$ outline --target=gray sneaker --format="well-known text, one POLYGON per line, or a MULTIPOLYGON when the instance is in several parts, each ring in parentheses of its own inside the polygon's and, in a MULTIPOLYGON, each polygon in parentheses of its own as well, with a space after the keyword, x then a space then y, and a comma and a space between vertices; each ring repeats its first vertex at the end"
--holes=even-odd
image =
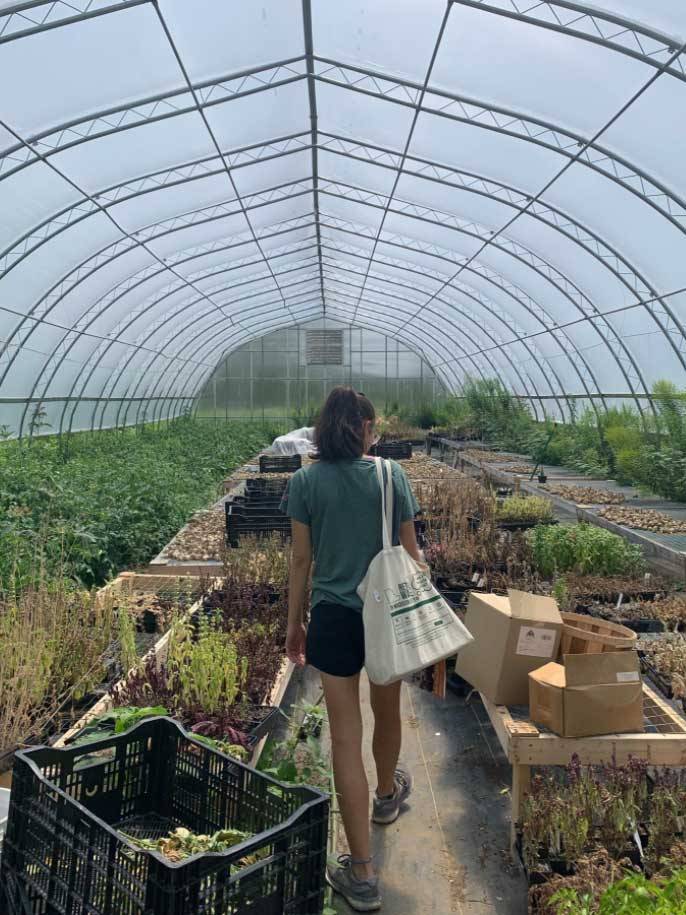
POLYGON ((375 794, 373 801, 372 821, 378 824, 388 825, 394 822, 399 816, 401 806, 412 792, 413 782, 411 774, 403 769, 397 768, 394 775, 395 789, 393 795, 388 798, 380 798, 375 794))
POLYGON ((352 860, 350 855, 342 855, 336 861, 327 863, 326 874, 326 880, 334 891, 342 895, 353 910, 360 912, 370 912, 379 910, 381 906, 378 877, 360 880, 356 878, 352 870, 352 860))

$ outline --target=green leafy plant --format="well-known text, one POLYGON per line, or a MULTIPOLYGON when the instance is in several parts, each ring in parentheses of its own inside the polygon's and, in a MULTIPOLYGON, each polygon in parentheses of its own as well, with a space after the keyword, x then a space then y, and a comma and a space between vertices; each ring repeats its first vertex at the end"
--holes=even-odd
POLYGON ((133 614, 125 604, 119 606, 117 614, 117 632, 119 647, 121 665, 124 672, 128 672, 138 661, 138 653, 136 643, 136 625, 133 614))
POLYGON ((167 709, 161 706, 149 706, 145 707, 121 707, 115 708, 110 711, 96 716, 90 721, 73 742, 73 746, 87 744, 111 734, 119 734, 124 733, 146 718, 160 716, 165 716, 169 714, 167 709))
MULTIPOLYGON (((195 854, 212 852, 216 853, 225 851, 251 838, 251 834, 238 830, 230 829, 220 830, 210 835, 203 835, 197 834, 186 828, 180 827, 172 831, 168 835, 158 839, 146 839, 122 833, 131 843, 145 850, 157 851, 170 861, 175 862, 181 861, 195 854)), ((264 855, 247 855, 238 863, 242 866, 254 863, 264 855)))
POLYGON ((643 567, 644 561, 639 547, 610 532, 596 526, 583 523, 572 525, 538 526, 527 532, 527 539, 531 548, 534 564, 543 576, 551 578, 560 573, 572 571, 582 574, 616 575, 635 574, 643 567))
POLYGON ((503 502, 496 507, 496 518, 501 521, 528 521, 544 522, 553 520, 553 509, 552 504, 546 497, 514 495, 505 498, 503 502))
POLYGON ((646 912, 655 915, 686 915, 686 870, 679 870, 667 878, 650 879, 641 873, 631 873, 605 890, 600 898, 597 906, 593 906, 588 894, 581 896, 577 890, 561 890, 551 899, 556 915, 578 915, 578 913, 597 913, 597 915, 641 915, 646 912))
POLYGON ((230 743, 229 741, 213 738, 206 735, 195 733, 193 738, 208 746, 243 762, 247 762, 250 758, 250 752, 245 747, 235 744, 230 743))
POLYGON ((167 665, 176 684, 179 701, 186 706, 197 706, 210 715, 234 704, 245 685, 248 673, 248 660, 245 656, 239 659, 237 648, 231 634, 221 630, 217 621, 211 621, 204 614, 200 618, 197 637, 188 623, 179 623, 173 631, 168 654, 167 665))
POLYGON ((48 575, 63 574, 86 586, 102 584, 120 569, 149 561, 186 522, 192 513, 215 498, 219 484, 231 470, 264 447, 271 432, 259 424, 225 424, 182 418, 139 434, 131 429, 72 434, 65 452, 64 438, 54 435, 35 436, 29 449, 17 438, 0 442, 0 589, 27 586, 38 557, 48 575))

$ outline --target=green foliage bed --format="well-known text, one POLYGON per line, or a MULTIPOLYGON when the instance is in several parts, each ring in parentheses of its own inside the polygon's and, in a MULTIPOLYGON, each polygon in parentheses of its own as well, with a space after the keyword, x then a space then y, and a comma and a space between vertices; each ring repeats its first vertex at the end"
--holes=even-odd
POLYGON ((53 435, 28 442, 8 441, 0 444, 0 589, 24 582, 40 556, 49 574, 65 574, 88 586, 101 584, 122 568, 149 561, 196 510, 204 506, 216 495, 217 485, 229 472, 271 441, 271 431, 252 423, 215 424, 182 417, 158 429, 150 428, 105 431, 72 435, 68 442, 53 435))
POLYGON ((667 381, 656 381, 652 391, 652 406, 641 417, 633 404, 605 409, 600 401, 596 402, 597 412, 590 407, 577 409, 577 401, 571 399, 568 406, 573 412, 573 422, 559 423, 541 418, 535 419, 527 403, 514 396, 496 379, 469 379, 463 383, 460 395, 436 401, 430 411, 398 410, 402 420, 442 427, 446 433, 458 437, 479 438, 500 449, 526 454, 535 462, 569 467, 591 476, 615 479, 622 483, 635 485, 670 499, 686 501, 686 392, 667 381))

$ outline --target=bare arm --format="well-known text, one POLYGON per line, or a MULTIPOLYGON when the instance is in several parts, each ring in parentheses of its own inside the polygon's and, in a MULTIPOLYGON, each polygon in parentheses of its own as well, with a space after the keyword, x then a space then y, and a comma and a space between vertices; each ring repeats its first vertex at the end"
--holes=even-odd
POLYGON ((416 533, 413 519, 408 521, 401 522, 399 529, 399 535, 400 543, 410 555, 414 559, 419 562, 424 561, 416 539, 416 533))
POLYGON ((289 588, 289 612, 288 619, 289 625, 303 624, 303 611, 308 579, 312 560, 312 552, 310 530, 308 526, 292 519, 291 523, 292 533, 292 548, 290 565, 289 588))
POLYGON ((302 666, 305 662, 305 629, 303 621, 303 613, 308 581, 312 560, 312 551, 310 531, 309 526, 291 519, 292 537, 292 546, 290 566, 289 589, 288 631, 286 649, 288 656, 293 663, 302 666))

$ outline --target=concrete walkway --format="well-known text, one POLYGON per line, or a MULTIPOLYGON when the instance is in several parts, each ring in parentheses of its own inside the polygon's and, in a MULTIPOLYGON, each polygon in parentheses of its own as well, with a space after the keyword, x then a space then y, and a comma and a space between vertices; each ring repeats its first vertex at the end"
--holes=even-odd
MULTIPOLYGON (((439 700, 413 686, 403 686, 404 743, 401 760, 414 772, 415 790, 402 817, 390 827, 374 827, 374 851, 383 882, 384 913, 396 915, 526 915, 526 881, 509 856, 510 770, 478 697, 470 703, 449 693, 446 700, 439 700)), ((372 718, 366 682, 362 687, 365 734, 365 760, 372 789, 375 785, 371 744, 372 718)), ((336 896, 336 910, 343 915, 352 911, 336 896)), ((344 840, 341 835, 339 849, 344 851, 344 840)))

